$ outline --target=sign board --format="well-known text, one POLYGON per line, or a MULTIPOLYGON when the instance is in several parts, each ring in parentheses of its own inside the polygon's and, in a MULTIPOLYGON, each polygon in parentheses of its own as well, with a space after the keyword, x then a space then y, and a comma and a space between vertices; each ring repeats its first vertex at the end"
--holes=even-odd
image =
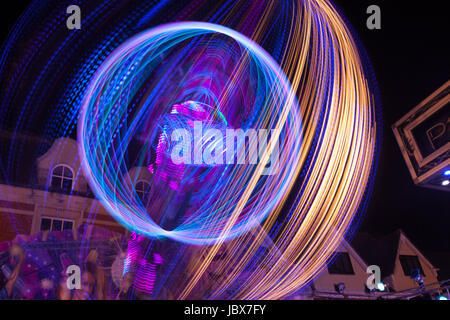
POLYGON ((393 129, 395 136, 412 177, 415 184, 419 185, 443 190, 450 191, 450 80, 393 125, 393 129))

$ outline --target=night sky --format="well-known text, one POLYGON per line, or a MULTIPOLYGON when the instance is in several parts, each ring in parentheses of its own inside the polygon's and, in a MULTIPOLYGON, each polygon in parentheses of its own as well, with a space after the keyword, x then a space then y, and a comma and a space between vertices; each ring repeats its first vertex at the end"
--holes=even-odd
MULTIPOLYGON (((383 123, 383 139, 379 167, 375 181, 374 192, 369 203, 369 208, 359 229, 377 235, 383 235, 401 228, 414 243, 426 253, 440 252, 450 252, 450 194, 442 191, 418 187, 414 185, 391 129, 392 124, 399 119, 449 79, 450 72, 448 34, 449 26, 448 12, 445 8, 444 1, 413 2, 409 1, 375 0, 371 1, 361 0, 335 0, 334 2, 349 21, 367 51, 377 78, 382 103, 383 123), (382 30, 367 30, 366 25, 366 8, 372 4, 380 5, 382 13, 382 30)), ((0 38, 2 43, 14 22, 20 15, 30 1, 15 0, 3 5, 0 15, 2 23, 0 38)))
POLYGON ((359 1, 340 0, 335 1, 353 27, 367 51, 376 75, 382 102, 383 124, 383 138, 381 155, 373 193, 367 212, 360 229, 377 235, 383 235, 401 228, 412 241, 426 253, 441 251, 450 252, 450 194, 444 191, 423 188, 414 185, 391 128, 393 124, 437 89, 450 79, 450 69, 448 35, 449 23, 447 12, 443 7, 444 1, 411 2, 407 1, 359 1), (366 8, 372 4, 380 5, 382 15, 382 30, 369 30, 366 26, 366 8))

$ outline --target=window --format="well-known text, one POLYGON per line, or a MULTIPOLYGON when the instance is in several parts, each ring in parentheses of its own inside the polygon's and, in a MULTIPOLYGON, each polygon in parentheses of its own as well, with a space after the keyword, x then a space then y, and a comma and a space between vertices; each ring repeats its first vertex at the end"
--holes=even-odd
POLYGON ((51 229, 51 225, 52 221, 51 219, 43 218, 41 219, 41 223, 40 230, 43 231, 49 230, 51 229))
POLYGON ((412 272, 413 271, 419 269, 422 276, 425 276, 421 265, 419 260, 417 256, 407 255, 400 255, 399 258, 403 271, 406 276, 410 276, 412 272))
POLYGON ((73 222, 71 221, 63 221, 63 230, 72 230, 73 228, 73 222))
POLYGON ((340 252, 342 253, 338 253, 338 255, 334 261, 328 267, 328 272, 331 274, 337 274, 352 275, 355 273, 354 272, 349 254, 345 252, 340 252))
POLYGON ((145 202, 149 193, 150 189, 150 184, 145 181, 140 181, 136 183, 135 190, 142 202, 145 202))
POLYGON ((68 192, 72 191, 73 179, 73 173, 72 169, 67 166, 63 165, 58 165, 53 169, 52 174, 51 187, 57 190, 68 192))
POLYGON ((48 217, 44 217, 41 219, 41 223, 40 230, 43 231, 48 231, 46 230, 53 231, 72 230, 73 228, 74 223, 72 220, 60 219, 52 218, 48 217))

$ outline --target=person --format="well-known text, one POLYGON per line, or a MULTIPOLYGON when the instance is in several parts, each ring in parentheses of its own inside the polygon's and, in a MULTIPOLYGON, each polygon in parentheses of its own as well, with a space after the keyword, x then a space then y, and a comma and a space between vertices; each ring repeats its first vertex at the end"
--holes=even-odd
POLYGON ((95 299, 94 292, 95 294, 96 280, 94 275, 91 271, 85 270, 87 271, 82 272, 80 280, 80 288, 72 290, 68 288, 67 283, 68 276, 63 276, 59 284, 58 293, 58 300, 90 300, 95 299))
POLYGON ((94 249, 89 252, 81 276, 81 285, 79 289, 74 289, 73 292, 67 287, 67 275, 64 275, 59 285, 58 292, 58 300, 101 300, 105 299, 104 290, 104 272, 97 265, 98 252, 94 249))
POLYGON ((18 261, 14 269, 11 273, 8 279, 0 269, 0 300, 6 300, 10 299, 15 285, 19 277, 24 259, 25 259, 25 254, 23 249, 19 245, 15 245, 10 248, 10 253, 12 257, 18 257, 18 261))
POLYGON ((96 289, 96 279, 94 274, 91 270, 87 270, 82 273, 81 278, 81 288, 79 289, 75 289, 72 298, 72 300, 91 300, 96 299, 95 294, 94 296, 96 289))
POLYGON ((67 276, 64 272, 61 279, 61 280, 58 286, 57 292, 57 296, 59 300, 71 300, 72 298, 72 293, 70 289, 69 289, 67 285, 68 275, 67 276))
POLYGON ((124 300, 128 297, 130 288, 132 287, 134 281, 134 277, 133 274, 129 273, 127 273, 121 278, 120 283, 119 291, 116 297, 116 300, 124 300))
POLYGON ((55 298, 54 286, 53 281, 48 278, 43 278, 40 282, 40 286, 38 291, 33 298, 33 300, 54 300, 55 298))

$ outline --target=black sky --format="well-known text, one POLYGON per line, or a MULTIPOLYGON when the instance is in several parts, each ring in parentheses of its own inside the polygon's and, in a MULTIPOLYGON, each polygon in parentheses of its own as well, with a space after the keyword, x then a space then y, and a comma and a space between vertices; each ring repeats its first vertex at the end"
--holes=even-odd
POLYGON ((417 187, 413 183, 391 129, 392 124, 450 79, 449 44, 449 17, 443 1, 412 2, 408 1, 396 1, 336 0, 335 2, 340 8, 360 38, 368 53, 378 82, 382 104, 383 122, 383 139, 379 167, 375 182, 374 192, 370 202, 368 211, 362 223, 361 230, 382 235, 401 228, 418 247, 426 252, 445 251, 450 253, 450 194, 442 191, 417 187), (382 16, 382 30, 369 30, 366 26, 366 8, 372 4, 380 5, 382 16))
MULTIPOLYGON (((450 252, 450 194, 442 191, 416 187, 413 183, 393 135, 391 125, 424 99, 450 78, 449 45, 449 18, 444 1, 431 0, 424 2, 381 0, 335 0, 334 2, 340 9, 350 23, 366 49, 373 66, 379 87, 383 113, 383 138, 381 156, 373 194, 370 201, 368 210, 361 225, 361 230, 381 235, 387 234, 399 228, 403 229, 412 241, 427 253, 439 251, 450 252), (382 30, 368 30, 366 26, 366 8, 372 4, 380 5, 382 16, 382 30)), ((0 11, 2 25, 0 41, 3 41, 15 21, 31 1, 9 1, 0 11)))

